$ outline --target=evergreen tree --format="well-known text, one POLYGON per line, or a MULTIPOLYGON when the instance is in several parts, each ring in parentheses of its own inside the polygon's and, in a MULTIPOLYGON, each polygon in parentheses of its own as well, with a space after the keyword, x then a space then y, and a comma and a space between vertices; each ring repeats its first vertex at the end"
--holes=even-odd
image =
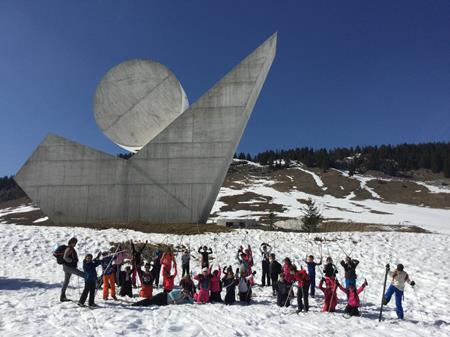
POLYGON ((251 157, 250 153, 247 153, 246 158, 247 161, 252 161, 252 157, 251 157))
POLYGON ((304 214, 302 218, 303 223, 302 228, 304 231, 309 232, 313 232, 317 231, 317 228, 320 223, 323 219, 323 218, 317 206, 316 206, 314 201, 310 198, 309 197, 306 201, 306 206, 304 210, 304 214))
POLYGON ((272 230, 274 230, 275 218, 275 214, 272 212, 270 212, 268 216, 269 229, 272 230))

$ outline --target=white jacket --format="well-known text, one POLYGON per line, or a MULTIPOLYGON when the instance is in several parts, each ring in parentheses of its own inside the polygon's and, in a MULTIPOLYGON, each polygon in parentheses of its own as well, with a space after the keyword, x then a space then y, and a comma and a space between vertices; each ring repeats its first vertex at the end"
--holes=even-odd
POLYGON ((399 271, 395 270, 393 271, 389 271, 388 274, 391 278, 392 276, 391 284, 393 285, 400 290, 403 291, 405 287, 405 283, 410 283, 410 280, 408 274, 404 271, 399 271))

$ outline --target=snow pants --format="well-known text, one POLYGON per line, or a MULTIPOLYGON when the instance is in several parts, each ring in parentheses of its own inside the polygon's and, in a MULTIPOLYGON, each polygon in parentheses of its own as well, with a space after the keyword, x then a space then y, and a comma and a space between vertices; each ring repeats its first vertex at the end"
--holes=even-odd
POLYGON ((89 298, 88 303, 90 306, 94 304, 95 294, 96 286, 96 282, 94 281, 92 282, 85 282, 85 285, 83 291, 79 300, 79 303, 84 304, 86 300, 88 295, 89 295, 89 298))
POLYGON ((262 275, 261 282, 262 286, 265 286, 266 284, 266 279, 267 281, 267 285, 270 286, 271 282, 271 280, 269 270, 270 263, 266 260, 263 260, 262 263, 262 275))
POLYGON ((385 296, 384 297, 386 305, 391 299, 392 295, 396 294, 395 295, 396 310, 397 316, 399 319, 403 319, 404 317, 403 309, 402 304, 403 291, 397 288, 393 285, 391 284, 386 292, 385 296))
POLYGON ((229 291, 228 288, 225 297, 225 303, 226 305, 230 305, 234 303, 236 299, 235 291, 234 287, 231 291, 231 288, 229 291))
POLYGON ((127 281, 123 281, 123 283, 121 286, 119 294, 121 296, 127 296, 131 298, 133 297, 132 292, 132 284, 131 280, 127 281))
POLYGON ((239 292, 239 298, 240 302, 250 303, 251 299, 251 296, 252 292, 250 287, 248 292, 239 292))
POLYGON ((285 306, 288 307, 290 306, 290 301, 288 297, 288 294, 290 293, 282 294, 278 293, 277 296, 277 305, 281 307, 285 306))
POLYGON ((204 289, 200 289, 198 293, 196 294, 194 294, 194 300, 198 303, 205 303, 209 302, 209 290, 204 289))
POLYGON ((188 263, 186 264, 182 264, 182 277, 183 277, 187 274, 189 274, 190 270, 190 264, 188 263))
POLYGON ((210 302, 214 303, 215 302, 223 302, 221 296, 221 292, 212 292, 211 291, 210 302))
POLYGON ((337 304, 337 296, 336 292, 328 291, 325 294, 324 304, 322 310, 324 312, 334 312, 337 304))
POLYGON ((272 288, 272 289, 274 293, 277 292, 278 288, 277 286, 278 276, 277 274, 271 274, 272 288))
POLYGON ((152 285, 142 285, 139 295, 141 297, 149 299, 153 297, 152 296, 153 289, 152 285))
POLYGON ((116 296, 115 285, 115 275, 113 274, 109 274, 111 275, 103 275, 103 299, 106 300, 108 299, 109 293, 109 286, 111 289, 111 296, 114 297, 116 296))
POLYGON ((297 292, 297 300, 298 310, 301 311, 305 308, 305 312, 308 312, 309 308, 308 294, 309 284, 310 283, 306 283, 302 286, 299 286, 297 292))
POLYGON ((356 279, 345 279, 345 288, 348 289, 350 285, 353 285, 355 289, 356 287, 356 279))
POLYGON ((154 266, 152 270, 153 277, 155 284, 156 287, 160 286, 159 285, 159 281, 161 269, 161 266, 154 266))
POLYGON ((347 304, 346 308, 345 309, 345 313, 349 314, 351 316, 360 316, 360 313, 358 307, 355 307, 347 304))
POLYGON ((315 297, 315 290, 316 286, 315 279, 315 274, 311 274, 309 275, 310 279, 310 285, 309 283, 310 293, 311 297, 315 297))
POLYGON ((63 284, 61 291, 61 299, 66 297, 66 290, 69 284, 72 273, 80 277, 84 278, 85 274, 81 271, 76 268, 70 267, 66 265, 63 265, 63 269, 65 276, 63 284))

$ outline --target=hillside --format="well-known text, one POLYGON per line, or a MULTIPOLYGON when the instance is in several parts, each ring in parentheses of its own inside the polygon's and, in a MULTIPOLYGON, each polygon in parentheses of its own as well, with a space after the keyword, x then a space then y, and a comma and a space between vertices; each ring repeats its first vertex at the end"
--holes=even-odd
MULTIPOLYGON (((363 175, 357 174, 349 176, 348 172, 330 169, 325 172, 318 168, 308 168, 301 163, 291 162, 291 167, 276 169, 271 166, 264 166, 250 161, 235 159, 232 163, 211 213, 210 222, 214 222, 220 218, 255 218, 263 224, 268 224, 268 216, 272 211, 277 221, 302 217, 305 201, 311 197, 319 207, 325 219, 326 230, 364 230, 368 227, 363 225, 401 225, 395 228, 420 228, 432 231, 450 231, 450 179, 427 170, 420 170, 408 172, 407 178, 393 178, 376 171, 370 171, 363 175)), ((48 218, 37 208, 32 206, 30 200, 26 197, 0 203, 0 222, 22 224, 49 224, 48 218)))

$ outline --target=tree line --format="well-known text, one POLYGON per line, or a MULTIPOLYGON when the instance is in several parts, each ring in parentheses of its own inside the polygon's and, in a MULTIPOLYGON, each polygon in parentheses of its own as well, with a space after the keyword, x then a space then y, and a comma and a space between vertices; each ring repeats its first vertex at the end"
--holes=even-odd
POLYGON ((5 177, 0 177, 0 202, 5 201, 17 199, 26 196, 26 195, 22 189, 17 185, 13 178, 13 176, 3 176, 5 177))
POLYGON ((371 146, 341 147, 330 149, 321 148, 317 149, 306 147, 283 150, 268 150, 257 154, 253 156, 248 153, 243 153, 235 154, 235 158, 256 162, 262 165, 267 165, 277 168, 282 168, 289 167, 292 161, 299 161, 309 167, 318 167, 325 171, 332 168, 347 170, 352 174, 357 173, 363 173, 369 170, 373 170, 380 171, 392 176, 396 176, 405 171, 421 169, 429 169, 435 173, 443 172, 446 178, 450 178, 450 142, 436 142, 434 143, 371 146))

